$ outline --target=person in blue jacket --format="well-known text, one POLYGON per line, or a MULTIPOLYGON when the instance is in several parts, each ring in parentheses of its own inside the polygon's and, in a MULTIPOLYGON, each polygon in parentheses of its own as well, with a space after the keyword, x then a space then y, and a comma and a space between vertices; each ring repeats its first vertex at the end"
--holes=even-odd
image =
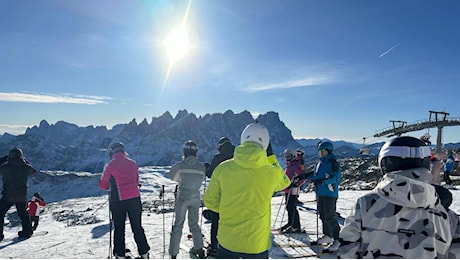
POLYGON ((455 160, 453 156, 453 151, 449 151, 448 156, 445 163, 444 180, 447 186, 448 185, 452 185, 452 181, 450 178, 450 176, 454 169, 455 164, 455 160))
POLYGON ((336 205, 338 197, 338 193, 341 176, 341 170, 335 156, 332 152, 333 150, 333 146, 331 142, 326 141, 320 143, 318 146, 320 157, 313 174, 309 174, 307 178, 312 180, 315 185, 315 190, 317 197, 317 208, 322 224, 323 236, 316 241, 313 241, 312 244, 323 245, 327 245, 326 250, 333 252, 337 251, 340 245, 339 238, 340 227, 337 220, 336 205))

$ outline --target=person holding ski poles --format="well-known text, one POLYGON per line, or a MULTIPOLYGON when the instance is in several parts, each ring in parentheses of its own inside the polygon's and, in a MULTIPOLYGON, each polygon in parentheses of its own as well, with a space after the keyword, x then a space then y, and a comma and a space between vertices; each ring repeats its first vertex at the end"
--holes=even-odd
POLYGON ((241 144, 235 148, 233 159, 227 160, 217 166, 214 172, 204 196, 205 205, 210 209, 219 213, 220 218, 219 222, 218 237, 219 244, 217 258, 225 259, 236 258, 268 258, 271 245, 270 235, 271 225, 271 201, 273 193, 284 189, 290 185, 290 181, 285 174, 273 154, 267 156, 271 151, 269 144, 269 133, 266 127, 259 123, 251 123, 245 127, 241 135, 241 144))
POLYGON ((14 148, 9 151, 8 157, 2 157, 2 161, 7 161, 6 163, 2 163, 0 167, 0 174, 3 175, 3 184, 2 197, 0 200, 0 241, 4 239, 3 229, 4 219, 6 214, 12 205, 16 205, 17 213, 21 220, 22 230, 17 233, 20 238, 30 238, 33 234, 33 232, 29 216, 26 210, 28 181, 28 177, 36 173, 37 171, 25 158, 21 149, 17 148, 14 148))
POLYGON ((301 176, 305 174, 301 167, 301 162, 297 160, 294 152, 287 148, 284 152, 284 156, 286 165, 285 172, 286 176, 291 180, 291 185, 283 191, 285 192, 286 209, 288 213, 288 222, 283 226, 280 229, 281 232, 290 233, 302 233, 300 222, 299 213, 297 208, 297 204, 300 190, 300 186, 305 182, 305 177, 301 176))
POLYGON ((317 208, 322 224, 323 236, 316 241, 311 242, 312 245, 327 245, 324 251, 327 252, 336 252, 340 246, 339 237, 340 227, 338 223, 336 209, 336 205, 338 197, 338 193, 341 176, 341 171, 340 166, 333 153, 333 144, 327 140, 318 144, 318 149, 320 157, 313 174, 308 174, 307 178, 311 179, 315 186, 315 190, 317 197, 317 208))
POLYGON ((205 178, 206 169, 203 163, 199 161, 197 156, 198 150, 198 145, 190 139, 183 145, 183 157, 181 161, 173 165, 169 172, 170 178, 178 183, 178 192, 175 204, 175 218, 171 233, 169 252, 172 259, 176 258, 179 252, 183 226, 185 221, 186 214, 188 214, 188 222, 190 233, 191 231, 194 246, 190 252, 200 258, 206 258, 202 234, 200 227, 198 223, 199 219, 199 210, 201 203, 201 198, 200 189, 205 178))
POLYGON ((40 209, 45 206, 46 206, 46 203, 40 193, 36 192, 31 199, 27 203, 27 211, 28 211, 32 226, 32 229, 35 231, 37 228, 39 223, 39 219, 40 209))
POLYGON ((98 184, 99 188, 103 190, 109 190, 109 205, 113 220, 114 226, 114 239, 113 244, 114 246, 113 253, 116 258, 128 258, 126 255, 127 250, 125 244, 125 224, 126 216, 128 216, 140 258, 149 258, 149 253, 150 247, 147 241, 141 220, 142 218, 142 207, 139 188, 139 179, 138 166, 136 162, 128 157, 123 143, 119 142, 115 142, 108 149, 109 156, 111 160, 106 164, 98 184))
MULTIPOLYGON (((208 178, 212 178, 212 175, 216 167, 222 162, 229 159, 233 158, 235 147, 231 142, 229 138, 225 137, 221 137, 218 141, 217 146, 218 153, 214 155, 209 166, 206 169, 206 175, 208 178)), ((211 225, 211 243, 210 248, 208 254, 214 257, 217 256, 218 241, 217 239, 219 216, 218 212, 210 211, 211 225)))
POLYGON ((340 234, 341 244, 337 256, 341 258, 396 258, 421 259, 460 258, 460 226, 458 215, 448 208, 451 202, 452 196, 448 190, 440 186, 430 184, 432 177, 430 170, 430 149, 422 140, 409 136, 400 136, 387 141, 382 147, 378 156, 378 163, 384 176, 372 191, 358 198, 348 217, 340 234))

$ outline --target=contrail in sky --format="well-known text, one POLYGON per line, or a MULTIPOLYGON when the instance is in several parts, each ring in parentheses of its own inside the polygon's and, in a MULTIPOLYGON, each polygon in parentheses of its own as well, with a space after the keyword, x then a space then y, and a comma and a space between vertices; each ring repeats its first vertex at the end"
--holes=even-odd
POLYGON ((393 46, 381 54, 380 53, 379 58, 381 58, 396 48, 402 43, 402 41, 398 43, 393 46))

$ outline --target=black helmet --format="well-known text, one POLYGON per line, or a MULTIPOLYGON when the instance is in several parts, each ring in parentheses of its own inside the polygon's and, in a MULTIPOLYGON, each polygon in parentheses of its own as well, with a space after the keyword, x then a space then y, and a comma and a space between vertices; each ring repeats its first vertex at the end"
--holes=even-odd
POLYGON ((230 139, 227 137, 222 137, 218 140, 217 147, 218 151, 221 151, 221 147, 222 148, 224 144, 228 143, 231 144, 230 139))
POLYGON ((11 159, 23 159, 23 153, 21 149, 16 147, 14 148, 9 151, 8 158, 11 159))
POLYGON ((125 152, 125 147, 123 143, 121 142, 116 142, 111 145, 108 150, 109 156, 111 157, 115 154, 119 152, 125 152))
POLYGON ((35 192, 33 196, 41 200, 43 200, 43 198, 39 192, 36 192, 36 194, 35 192))
POLYGON ((183 154, 185 157, 192 156, 196 156, 197 154, 198 149, 198 145, 194 142, 191 139, 184 144, 183 150, 183 154))
POLYGON ((380 168, 384 174, 394 171, 423 167, 429 170, 430 166, 431 150, 422 140, 409 136, 403 136, 392 139, 384 144, 380 150, 378 159, 380 168))

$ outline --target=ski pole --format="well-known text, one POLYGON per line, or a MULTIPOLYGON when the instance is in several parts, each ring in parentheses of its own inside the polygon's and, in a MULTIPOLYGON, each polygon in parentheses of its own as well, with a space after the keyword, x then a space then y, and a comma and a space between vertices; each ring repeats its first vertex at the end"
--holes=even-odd
POLYGON ((318 196, 316 196, 317 204, 316 219, 316 236, 318 242, 319 236, 319 215, 318 200, 318 196))
POLYGON ((111 259, 112 257, 112 216, 111 211, 110 194, 110 190, 109 190, 108 194, 108 198, 109 204, 108 202, 109 208, 108 206, 109 210, 109 247, 108 258, 111 259))
MULTIPOLYGON (((285 200, 286 204, 285 202, 286 206, 286 211, 288 211, 287 206, 288 203, 290 198, 291 193, 291 189, 288 187, 287 197, 285 193, 286 202, 285 200)), ((284 210, 282 215, 281 222, 282 223, 283 223, 285 212, 284 210)), ((291 225, 294 223, 290 222, 289 221, 290 221, 288 216, 288 224, 289 223, 291 223, 291 225)), ((290 180, 292 184, 293 179, 294 179, 294 175, 292 179, 290 179, 290 180)))
POLYGON ((278 210, 275 218, 274 225, 273 224, 272 228, 275 228, 275 226, 277 222, 281 207, 285 204, 285 196, 283 196, 282 201, 280 204, 280 207, 279 205, 278 210))
POLYGON ((205 194, 207 184, 206 180, 206 176, 205 174, 204 181, 204 187, 203 191, 201 195, 201 199, 200 204, 201 209, 200 224, 200 229, 202 233, 203 212, 204 202, 204 200, 203 202, 204 196, 204 192, 205 194))
MULTIPOLYGON (((177 197, 178 185, 176 185, 174 193, 174 207, 172 219, 172 227, 174 226, 175 217, 176 203, 177 197)), ((171 230, 172 233, 172 228, 171 230)))
POLYGON ((162 199, 163 211, 163 259, 165 256, 165 212, 164 197, 164 193, 165 185, 162 185, 162 189, 159 196, 160 196, 160 199, 162 199))

